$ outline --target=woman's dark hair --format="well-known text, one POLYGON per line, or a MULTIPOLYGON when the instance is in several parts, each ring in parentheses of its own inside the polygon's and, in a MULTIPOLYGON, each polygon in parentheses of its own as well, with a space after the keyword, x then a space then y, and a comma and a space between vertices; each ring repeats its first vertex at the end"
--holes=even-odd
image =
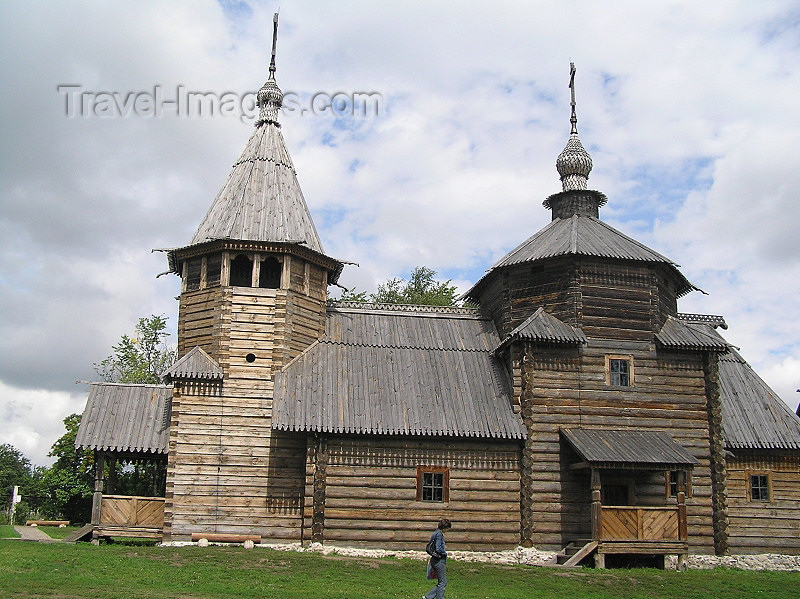
POLYGON ((438 525, 438 529, 442 530, 451 528, 452 525, 450 520, 448 519, 443 519, 439 521, 438 525))

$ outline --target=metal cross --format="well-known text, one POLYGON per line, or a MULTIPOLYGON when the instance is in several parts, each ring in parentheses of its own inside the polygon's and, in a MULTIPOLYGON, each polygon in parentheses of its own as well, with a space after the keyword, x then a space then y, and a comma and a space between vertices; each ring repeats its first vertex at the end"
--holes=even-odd
POLYGON ((274 80, 274 74, 276 70, 275 62, 276 52, 277 33, 278 27, 278 12, 274 13, 273 22, 274 25, 273 30, 273 36, 272 45, 271 60, 269 68, 269 78, 274 80))
POLYGON ((577 134, 577 120, 576 111, 575 88, 575 78, 576 70, 574 62, 570 62, 570 80, 569 87, 571 90, 571 115, 570 119, 571 125, 571 134, 577 134))

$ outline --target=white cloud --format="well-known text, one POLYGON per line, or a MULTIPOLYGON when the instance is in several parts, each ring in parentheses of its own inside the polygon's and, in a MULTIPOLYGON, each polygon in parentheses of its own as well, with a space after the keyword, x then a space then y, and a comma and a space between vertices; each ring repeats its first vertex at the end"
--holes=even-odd
MULTIPOLYGON (((286 92, 379 91, 385 100, 385 116, 336 122, 330 117, 283 115, 283 130, 327 253, 362 265, 346 269, 341 283, 365 290, 424 263, 467 288, 499 257, 547 223, 550 217, 540 202, 560 188, 553 163, 568 134, 568 62, 576 61, 579 129, 596 165, 589 184, 610 196, 602 218, 683 265, 685 275, 711 295, 692 294, 681 302, 681 310, 724 314, 731 326, 726 335, 791 406, 800 382, 800 319, 795 318, 800 282, 800 248, 795 233, 800 185, 795 156, 800 140, 799 10, 792 2, 629 2, 549 2, 448 5, 432 3, 281 2, 277 81, 286 92)), ((0 120, 4 148, 0 165, 0 353, 4 414, 1 430, 32 457, 44 455, 61 431, 30 416, 26 406, 48 406, 55 424, 76 408, 74 379, 91 377, 91 367, 141 315, 167 313, 175 321, 177 278, 154 276, 167 268, 165 258, 150 249, 181 245, 190 238, 253 129, 235 118, 67 118, 56 85, 72 82, 93 90, 142 91, 161 84, 165 90, 253 91, 266 79, 272 15, 278 4, 197 2, 3 4, 0 9, 1 76, 6 90, 0 120)))

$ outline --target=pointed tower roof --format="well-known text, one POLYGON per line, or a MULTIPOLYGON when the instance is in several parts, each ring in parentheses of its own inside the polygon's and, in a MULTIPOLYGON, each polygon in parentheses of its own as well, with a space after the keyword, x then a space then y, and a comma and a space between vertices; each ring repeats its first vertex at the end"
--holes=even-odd
POLYGON ((255 124, 255 129, 241 155, 234 165, 229 176, 191 240, 190 246, 218 239, 229 239, 246 241, 298 243, 324 255, 321 242, 302 193, 293 164, 280 129, 278 114, 282 105, 283 95, 275 80, 275 52, 277 33, 277 13, 274 19, 273 47, 268 79, 258 92, 257 99, 260 112, 255 124))
POLYGON ((687 280, 678 269, 677 264, 639 242, 627 236, 600 220, 599 208, 607 203, 607 198, 602 192, 587 189, 587 183, 592 167, 592 159, 578 137, 575 95, 575 65, 570 63, 571 116, 571 130, 567 144, 556 160, 556 166, 562 185, 562 191, 550 196, 543 202, 544 206, 552 211, 552 222, 497 261, 487 272, 463 297, 479 300, 480 291, 498 270, 508 266, 560 256, 570 255, 617 259, 664 264, 673 270, 678 282, 677 295, 681 296, 698 289, 687 280))

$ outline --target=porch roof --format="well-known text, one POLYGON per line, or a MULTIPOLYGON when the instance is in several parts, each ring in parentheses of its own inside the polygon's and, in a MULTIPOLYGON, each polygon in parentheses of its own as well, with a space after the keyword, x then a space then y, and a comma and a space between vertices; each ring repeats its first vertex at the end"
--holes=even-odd
POLYGON ((583 460, 593 467, 602 468, 620 468, 653 470, 677 468, 690 468, 698 464, 698 460, 672 439, 668 433, 661 431, 623 430, 576 428, 562 428, 560 431, 562 436, 583 460))
POLYGON ((139 454, 168 454, 169 420, 173 387, 165 385, 135 384, 124 384, 97 382, 90 385, 88 400, 78 430, 75 443, 75 447, 98 450, 139 454))

